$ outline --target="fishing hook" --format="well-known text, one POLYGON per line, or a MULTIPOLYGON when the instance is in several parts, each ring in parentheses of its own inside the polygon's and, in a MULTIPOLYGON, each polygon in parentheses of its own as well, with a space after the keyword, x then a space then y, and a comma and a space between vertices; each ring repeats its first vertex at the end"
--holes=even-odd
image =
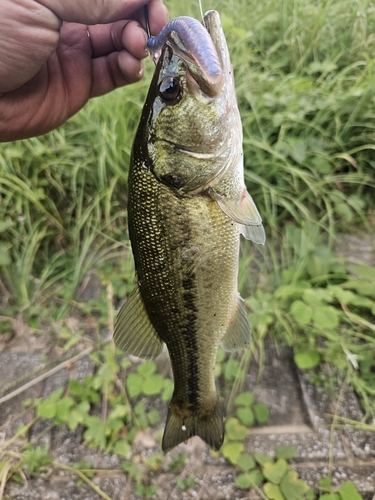
POLYGON ((148 8, 148 4, 147 4, 145 5, 144 6, 144 10, 145 24, 147 36, 149 38, 151 38, 150 25, 149 26, 148 8))

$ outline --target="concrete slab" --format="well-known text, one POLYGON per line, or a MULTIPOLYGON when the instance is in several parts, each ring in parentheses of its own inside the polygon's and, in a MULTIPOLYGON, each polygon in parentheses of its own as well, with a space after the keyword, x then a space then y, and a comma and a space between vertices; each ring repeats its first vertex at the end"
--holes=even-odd
MULTIPOLYGON (((330 466, 334 484, 339 485, 349 479, 354 482, 364 497, 371 500, 375 493, 375 434, 351 429, 340 430, 331 428, 332 419, 328 415, 335 412, 338 391, 333 395, 315 387, 305 373, 299 372, 294 364, 291 350, 285 348, 279 353, 273 345, 266 347, 262 379, 257 383, 259 367, 253 359, 246 380, 246 389, 254 391, 258 400, 263 401, 269 407, 270 417, 268 424, 251 430, 250 435, 245 441, 245 450, 250 453, 258 452, 272 454, 278 445, 294 445, 298 451, 292 465, 311 486, 316 487, 320 478, 326 475, 330 466)), ((172 451, 164 469, 149 478, 158 488, 155 499, 212 499, 213 491, 217 500, 239 500, 245 498, 257 498, 256 493, 248 494, 234 486, 234 479, 238 471, 221 458, 212 458, 208 449, 200 439, 195 438, 172 451), (172 457, 187 452, 189 457, 183 472, 184 478, 192 474, 195 478, 195 485, 184 492, 176 487, 176 475, 168 470, 168 462, 172 457)), ((45 433, 39 443, 49 445, 56 461, 67 465, 78 461, 93 462, 95 467, 109 469, 108 475, 94 479, 112 500, 136 499, 133 483, 122 474, 113 474, 109 471, 121 468, 118 457, 99 453, 82 445, 82 429, 72 432, 62 427, 45 433)), ((13 483, 7 485, 6 492, 14 500, 52 500, 56 498, 73 500, 100 499, 87 485, 76 487, 77 478, 66 472, 55 471, 43 479, 30 479, 27 487, 13 483)), ((19 423, 25 423, 31 418, 21 405, 24 398, 46 396, 59 387, 65 387, 71 377, 81 379, 95 368, 87 356, 68 369, 63 370, 19 396, 0 406, 0 426, 7 422, 7 434, 13 433, 19 423)), ((33 377, 40 366, 42 353, 7 353, 3 351, 0 355, 0 376, 8 390, 12 380, 25 381, 28 377, 33 377)), ((356 395, 346 386, 338 414, 349 418, 360 419, 363 414, 356 395)), ((159 449, 158 445, 144 448, 142 438, 135 448, 141 460, 153 451, 159 449)), ((32 429, 29 436, 36 438, 44 429, 45 423, 40 421, 32 429)), ((153 402, 161 407, 160 401, 153 402)))
MULTIPOLYGON (((313 385, 308 375, 299 371, 294 364, 291 350, 286 348, 279 352, 273 345, 266 345, 262 379, 258 382, 259 367, 254 359, 249 368, 244 389, 254 391, 257 399, 268 406, 270 414, 268 425, 252 429, 245 443, 246 451, 272 454, 278 445, 294 445, 297 449, 297 455, 292 463, 303 479, 315 488, 320 478, 332 471, 333 484, 338 485, 348 480, 353 481, 365 500, 375 500, 375 432, 332 428, 332 415, 337 412, 340 416, 359 421, 363 415, 360 404, 355 394, 347 387, 338 387, 330 394, 313 385), (341 403, 337 404, 338 396, 341 391, 341 403)), ((182 444, 167 455, 165 467, 154 474, 149 473, 149 480, 159 488, 153 498, 176 500, 240 500, 245 499, 260 500, 256 492, 244 492, 233 485, 238 471, 222 458, 213 458, 205 444, 199 438, 194 438, 186 444, 182 444), (195 485, 184 492, 176 486, 176 474, 169 471, 169 462, 179 453, 188 453, 188 458, 181 477, 195 476, 195 485)), ((113 500, 137 500, 133 483, 122 474, 110 472, 120 468, 120 460, 116 457, 89 449, 82 444, 82 428, 70 433, 66 428, 62 427, 45 432, 37 442, 49 445, 55 460, 63 464, 72 464, 79 461, 92 462, 95 467, 109 470, 104 476, 95 477, 94 481, 113 500)), ((22 403, 26 398, 46 397, 59 387, 65 387, 71 378, 80 379, 93 372, 94 366, 89 357, 85 357, 0 406, 0 441, 13 435, 18 426, 31 420, 30 410, 25 410, 22 403)), ((48 351, 48 362, 54 364, 62 360, 54 349, 41 348, 41 342, 27 345, 20 342, 10 349, 0 347, 0 397, 47 369, 43 358, 48 351)), ((77 477, 65 471, 53 469, 42 478, 31 478, 26 486, 12 482, 7 485, 4 498, 16 500, 101 500, 88 485, 77 486, 77 477)), ((348 260, 375 265, 374 238, 348 235, 338 235, 337 255, 348 260)), ((80 292, 83 301, 99 297, 101 284, 97 273, 93 270, 83 282, 80 292)), ((140 463, 149 454, 160 449, 155 443, 155 433, 149 437, 147 446, 145 438, 139 439, 134 450, 140 463)), ((159 399, 151 399, 146 403, 158 409, 163 417, 159 429, 163 429, 167 406, 159 399)), ((39 421, 31 430, 28 437, 35 438, 45 430, 45 422, 39 421)), ((159 369, 165 374, 171 371, 167 356, 163 355, 157 362, 159 369)), ((93 322, 88 337, 97 335, 93 322)))

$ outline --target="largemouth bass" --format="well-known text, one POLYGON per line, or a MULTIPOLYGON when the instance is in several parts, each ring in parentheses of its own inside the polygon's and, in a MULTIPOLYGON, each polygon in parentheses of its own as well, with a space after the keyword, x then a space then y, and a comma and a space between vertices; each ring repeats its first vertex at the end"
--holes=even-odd
POLYGON ((129 231, 136 269, 136 287, 117 317, 114 337, 116 345, 124 351, 140 357, 153 358, 161 352, 165 342, 169 352, 174 376, 174 392, 169 407, 161 448, 166 451, 197 434, 214 449, 219 449, 224 439, 223 414, 216 391, 214 374, 217 351, 220 344, 229 352, 245 348, 250 344, 250 325, 237 288, 240 233, 257 243, 265 244, 265 235, 260 215, 244 184, 241 121, 237 106, 232 68, 219 14, 210 10, 204 17, 203 24, 191 18, 183 17, 172 20, 155 39, 149 40, 149 49, 157 64, 134 142, 129 175, 129 198, 128 205, 129 231))

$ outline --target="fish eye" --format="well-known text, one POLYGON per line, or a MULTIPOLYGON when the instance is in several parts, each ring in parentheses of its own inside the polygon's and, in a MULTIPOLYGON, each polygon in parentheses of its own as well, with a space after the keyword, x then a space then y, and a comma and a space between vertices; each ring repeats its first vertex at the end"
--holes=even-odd
POLYGON ((159 93, 162 99, 166 101, 175 101, 181 97, 182 89, 181 83, 178 77, 167 76, 169 77, 164 78, 160 84, 159 89, 159 93))

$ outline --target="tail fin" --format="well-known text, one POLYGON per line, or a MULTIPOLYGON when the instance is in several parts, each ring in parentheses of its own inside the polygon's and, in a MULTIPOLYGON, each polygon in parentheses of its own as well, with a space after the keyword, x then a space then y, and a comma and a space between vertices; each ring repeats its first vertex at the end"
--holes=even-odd
POLYGON ((224 430, 223 415, 218 400, 210 413, 202 411, 196 412, 186 410, 183 411, 172 401, 169 407, 165 430, 163 435, 162 446, 163 451, 167 452, 179 444, 196 435, 203 439, 212 449, 217 450, 221 447, 224 437, 224 430))

